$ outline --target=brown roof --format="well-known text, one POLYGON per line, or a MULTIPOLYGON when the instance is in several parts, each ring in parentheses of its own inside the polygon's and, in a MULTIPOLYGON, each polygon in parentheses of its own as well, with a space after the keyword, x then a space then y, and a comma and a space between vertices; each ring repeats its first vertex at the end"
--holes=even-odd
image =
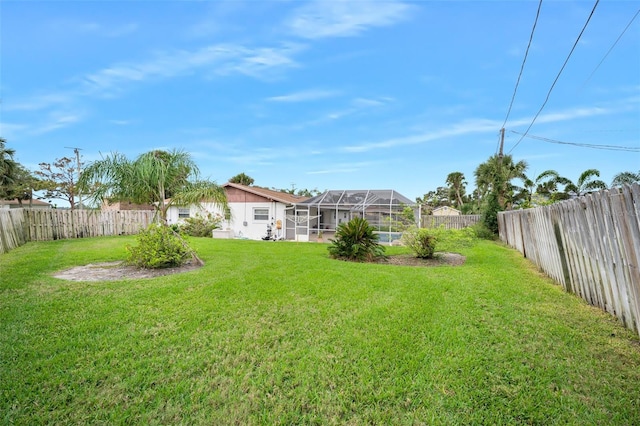
MULTIPOLYGON (((6 200, 0 199, 0 205, 10 205, 19 206, 20 204, 21 203, 17 200, 19 199, 6 200)), ((31 201, 32 205, 40 206, 44 206, 51 207, 51 204, 37 199, 32 199, 31 201)), ((24 207, 28 207, 30 202, 29 200, 22 200, 22 206, 24 207)))
POLYGON ((261 196, 273 201, 276 201, 287 204, 291 204, 304 201, 309 197, 305 197, 291 194, 285 192, 277 191, 260 187, 254 186, 248 186, 235 183, 228 182, 223 185, 224 188, 230 187, 238 189, 250 193, 261 196))

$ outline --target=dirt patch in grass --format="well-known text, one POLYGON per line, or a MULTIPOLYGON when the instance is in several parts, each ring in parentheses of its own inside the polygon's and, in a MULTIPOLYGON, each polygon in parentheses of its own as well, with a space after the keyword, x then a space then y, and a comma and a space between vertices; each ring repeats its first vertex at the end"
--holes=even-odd
POLYGON ((426 259, 418 258, 411 254, 395 255, 389 256, 385 259, 381 259, 375 263, 422 267, 445 266, 458 266, 464 264, 466 258, 460 254, 454 253, 436 253, 435 257, 431 259, 426 259))
POLYGON ((58 272, 53 276, 56 278, 73 281, 108 281, 130 279, 150 278, 169 275, 179 273, 195 270, 202 266, 195 263, 188 263, 179 267, 155 269, 146 269, 128 265, 121 262, 108 262, 106 263, 98 263, 79 266, 58 272))

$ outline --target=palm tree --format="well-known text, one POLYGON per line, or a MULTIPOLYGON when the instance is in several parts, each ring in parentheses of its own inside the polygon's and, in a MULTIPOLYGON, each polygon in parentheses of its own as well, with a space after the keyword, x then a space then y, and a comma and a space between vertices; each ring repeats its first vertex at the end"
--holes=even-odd
POLYGON ((213 182, 199 179, 199 170, 189 154, 182 151, 164 151, 156 150, 141 154, 135 161, 130 161, 122 154, 114 153, 94 162, 83 170, 79 183, 82 188, 91 188, 95 191, 91 197, 93 202, 101 203, 105 200, 112 201, 130 201, 134 203, 153 205, 163 224, 167 225, 167 212, 170 206, 198 204, 204 201, 211 202, 225 211, 228 209, 226 195, 222 187, 213 182))
POLYGON ((243 185, 248 186, 252 185, 254 183, 254 179, 244 173, 239 173, 241 174, 236 175, 229 179, 230 184, 231 183, 235 183, 243 185))
POLYGON ((15 181, 18 168, 18 163, 13 158, 15 154, 15 150, 6 148, 6 140, 0 137, 0 186, 2 192, 7 191, 7 194, 0 195, 0 199, 9 196, 7 189, 13 185, 15 181))
POLYGON ((462 198, 465 194, 465 188, 466 184, 464 174, 460 172, 452 172, 446 177, 446 182, 449 186, 449 198, 455 200, 454 203, 459 210, 463 204, 463 198, 462 198))
POLYGON ((601 180, 595 178, 600 176, 600 172, 596 169, 588 169, 582 172, 575 183, 567 179, 562 182, 565 185, 563 193, 559 194, 565 198, 569 198, 572 196, 581 196, 593 191, 598 190, 606 189, 607 187, 606 183, 601 180))
POLYGON ((545 199, 551 202, 558 201, 558 184, 565 185, 570 184, 569 180, 559 175, 558 171, 552 170, 546 170, 537 176, 534 181, 527 179, 525 185, 528 192, 528 201, 530 205, 537 204, 533 200, 533 196, 537 195, 538 200, 545 204, 545 199))
POLYGON ((630 172, 632 171, 622 172, 615 175, 611 184, 611 187, 621 186, 624 184, 640 183, 640 169, 638 173, 630 172))
POLYGON ((479 165, 474 172, 476 180, 476 185, 480 193, 483 198, 491 192, 495 192, 500 207, 504 209, 509 208, 513 205, 514 197, 516 190, 520 189, 511 182, 515 179, 521 179, 524 181, 526 178, 525 172, 528 166, 526 162, 522 160, 515 163, 511 155, 506 155, 502 157, 495 155, 490 157, 487 161, 479 165))

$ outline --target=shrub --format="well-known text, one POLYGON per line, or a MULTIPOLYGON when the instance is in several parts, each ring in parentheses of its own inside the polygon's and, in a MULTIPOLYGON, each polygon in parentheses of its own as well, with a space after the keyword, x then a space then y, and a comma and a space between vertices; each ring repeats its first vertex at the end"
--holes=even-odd
POLYGON ((462 229, 445 229, 442 225, 438 233, 438 251, 455 251, 461 248, 471 246, 477 238, 475 228, 471 227, 467 227, 462 229))
POLYGON ((498 220, 497 218, 498 212, 503 210, 500 206, 498 201, 498 197, 494 192, 490 192, 486 198, 487 198, 482 210, 481 218, 481 222, 485 227, 488 230, 494 234, 498 234, 498 220))
POLYGON ((136 238, 138 246, 126 246, 129 253, 127 263, 140 267, 152 269, 172 267, 179 266, 185 263, 192 251, 183 239, 169 227, 159 224, 152 224, 148 227, 139 233, 136 238))
POLYGON ((471 227, 473 230, 477 238, 488 240, 495 240, 497 239, 497 235, 489 229, 488 229, 484 223, 480 222, 471 227))
POLYGON ((435 229, 411 227, 402 234, 402 243, 411 249, 418 258, 425 258, 430 259, 434 257, 436 245, 440 239, 439 236, 443 231, 439 229, 435 229))
POLYGON ((340 224, 336 230, 335 239, 331 239, 331 244, 328 248, 330 255, 334 258, 356 261, 371 261, 384 256, 385 248, 378 243, 378 235, 374 232, 375 230, 365 219, 356 217, 346 223, 340 224))
POLYGON ((212 237, 212 230, 219 228, 222 220, 221 216, 208 213, 205 215, 197 215, 193 217, 186 218, 179 228, 181 232, 187 235, 197 237, 212 237))

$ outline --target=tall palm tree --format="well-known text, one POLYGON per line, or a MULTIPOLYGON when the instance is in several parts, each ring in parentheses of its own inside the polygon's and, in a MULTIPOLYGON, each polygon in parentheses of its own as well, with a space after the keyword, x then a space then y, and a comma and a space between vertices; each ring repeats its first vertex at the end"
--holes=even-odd
POLYGON ((505 155, 502 158, 496 155, 490 157, 487 161, 479 165, 476 169, 474 173, 476 180, 476 185, 480 192, 483 198, 490 192, 494 192, 501 208, 510 208, 513 204, 515 193, 519 188, 511 182, 515 179, 521 179, 524 181, 526 178, 525 172, 528 166, 526 162, 522 160, 515 163, 511 155, 505 155))
POLYGON ((611 187, 620 186, 624 184, 640 183, 640 169, 638 173, 630 172, 632 171, 622 172, 615 175, 611 184, 611 187))
POLYGON ((79 184, 83 188, 91 188, 95 191, 91 197, 92 201, 99 203, 105 201, 130 201, 134 203, 153 205, 163 224, 167 224, 167 212, 170 206, 198 204, 204 201, 211 202, 226 211, 228 207, 224 189, 216 183, 199 179, 199 169, 188 153, 176 150, 166 151, 155 150, 142 154, 133 161, 129 160, 122 154, 114 153, 92 163, 82 172, 79 184))
POLYGON ((458 209, 462 207, 463 203, 463 198, 462 198, 465 194, 465 189, 466 183, 465 178, 463 173, 459 172, 452 172, 446 177, 446 182, 449 186, 449 198, 455 198, 455 204, 458 209))

